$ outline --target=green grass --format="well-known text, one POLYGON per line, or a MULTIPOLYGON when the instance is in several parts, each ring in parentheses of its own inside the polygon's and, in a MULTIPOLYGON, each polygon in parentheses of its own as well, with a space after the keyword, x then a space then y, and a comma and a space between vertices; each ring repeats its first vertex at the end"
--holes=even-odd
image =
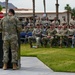
POLYGON ((21 55, 24 56, 36 56, 38 58, 49 67, 53 70, 59 72, 75 72, 75 48, 37 48, 39 49, 30 48, 28 44, 22 44, 21 47, 21 55))

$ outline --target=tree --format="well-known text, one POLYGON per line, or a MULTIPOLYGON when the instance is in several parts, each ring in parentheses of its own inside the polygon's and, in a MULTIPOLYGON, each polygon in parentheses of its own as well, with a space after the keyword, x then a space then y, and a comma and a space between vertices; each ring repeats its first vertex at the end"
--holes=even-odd
POLYGON ((8 4, 8 0, 6 0, 6 14, 7 16, 8 4))
POLYGON ((43 0, 44 10, 44 14, 46 14, 46 2, 47 1, 43 0))
POLYGON ((71 12, 71 8, 69 4, 66 4, 65 9, 66 11, 67 9, 67 22, 69 26, 69 13, 71 12))
POLYGON ((58 0, 56 0, 56 5, 55 3, 56 7, 56 15, 58 21, 58 16, 59 12, 58 14, 59 10, 59 7, 58 0))
POLYGON ((2 6, 0 4, 0 11, 2 11, 2 6))
POLYGON ((72 11, 72 16, 74 16, 75 18, 75 8, 74 8, 70 11, 72 11))
POLYGON ((32 0, 33 6, 33 21, 35 27, 35 0, 32 0))

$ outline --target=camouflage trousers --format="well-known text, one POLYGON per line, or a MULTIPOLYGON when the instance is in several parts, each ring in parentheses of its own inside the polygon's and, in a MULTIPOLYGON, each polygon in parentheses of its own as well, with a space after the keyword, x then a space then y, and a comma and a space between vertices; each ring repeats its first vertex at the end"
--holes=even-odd
POLYGON ((62 46, 64 42, 65 46, 68 46, 68 37, 66 36, 56 36, 57 38, 56 37, 58 44, 58 45, 62 46))
POLYGON ((42 41, 44 46, 48 45, 47 44, 47 42, 49 46, 52 46, 52 42, 54 38, 54 37, 49 38, 47 37, 42 37, 42 41))
POLYGON ((30 36, 29 38, 28 36, 28 41, 31 46, 35 39, 36 45, 36 46, 40 46, 40 39, 42 38, 38 37, 30 36))
POLYGON ((75 37, 73 35, 72 37, 68 37, 68 41, 69 45, 74 46, 75 44, 75 37))
POLYGON ((8 54, 9 54, 9 50, 12 50, 11 51, 11 55, 12 59, 11 62, 13 63, 17 63, 18 57, 18 51, 19 47, 18 44, 18 40, 14 39, 10 39, 12 40, 3 40, 3 61, 4 63, 8 63, 9 59, 8 54), (9 49, 9 48, 10 48, 11 49, 9 49))
POLYGON ((75 43, 75 37, 72 37, 72 45, 74 45, 75 43))

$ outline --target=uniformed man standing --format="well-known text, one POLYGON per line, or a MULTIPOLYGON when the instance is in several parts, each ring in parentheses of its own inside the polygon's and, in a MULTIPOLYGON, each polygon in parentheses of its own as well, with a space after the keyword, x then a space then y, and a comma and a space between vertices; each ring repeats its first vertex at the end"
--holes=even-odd
POLYGON ((58 22, 57 18, 56 16, 52 22, 52 25, 55 25, 56 28, 59 24, 59 20, 58 22))
POLYGON ((3 69, 6 70, 7 68, 7 64, 9 60, 8 54, 9 52, 9 46, 11 49, 12 59, 11 63, 12 61, 12 66, 15 71, 17 69, 17 65, 16 64, 18 60, 18 36, 17 35, 19 31, 20 33, 21 29, 21 25, 18 19, 15 15, 15 13, 13 9, 9 9, 8 14, 8 15, 3 18, 2 18, 0 26, 1 30, 2 28, 2 33, 3 47, 3 69))
POLYGON ((64 25, 62 26, 67 25, 67 23, 65 18, 64 16, 62 22, 61 20, 61 25, 64 25))
POLYGON ((69 23, 70 25, 71 27, 71 25, 75 26, 75 17, 73 15, 69 23))

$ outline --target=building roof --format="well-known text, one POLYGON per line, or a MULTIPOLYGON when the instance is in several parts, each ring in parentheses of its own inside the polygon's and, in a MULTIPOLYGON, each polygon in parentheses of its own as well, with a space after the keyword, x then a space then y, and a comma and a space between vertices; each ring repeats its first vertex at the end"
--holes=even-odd
MULTIPOLYGON (((33 10, 31 9, 25 9, 21 8, 23 9, 14 9, 16 14, 17 13, 20 14, 18 13, 22 14, 20 13, 24 14, 22 13, 26 14, 25 13, 29 14, 33 13, 33 10)), ((47 11, 47 14, 55 14, 57 12, 53 11, 47 11)), ((36 14, 44 14, 44 12, 42 11, 35 11, 36 14)), ((60 11, 59 14, 67 13, 66 12, 66 11, 60 11)), ((6 9, 3 9, 2 12, 5 13, 6 11, 6 9)))

